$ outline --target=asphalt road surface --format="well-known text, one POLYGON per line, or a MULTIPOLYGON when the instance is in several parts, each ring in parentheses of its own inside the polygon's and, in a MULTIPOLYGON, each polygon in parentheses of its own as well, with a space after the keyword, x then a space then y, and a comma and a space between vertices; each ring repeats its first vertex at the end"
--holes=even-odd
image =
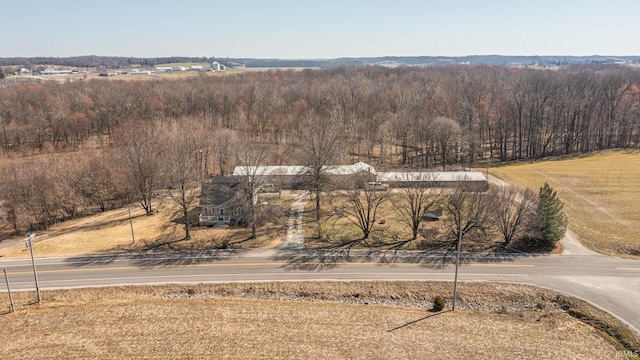
MULTIPOLYGON (((355 280, 454 280, 453 253, 421 253, 403 252, 394 258, 391 254, 369 253, 353 251, 348 255, 344 252, 319 252, 308 250, 277 250, 190 252, 155 254, 138 254, 36 259, 40 290, 46 290, 96 286, 189 283, 324 280, 340 281, 355 280)), ((464 254, 459 276, 460 281, 500 281, 538 285, 583 299, 607 311, 628 324, 640 333, 640 261, 621 259, 594 254, 584 255, 534 255, 512 254, 490 255, 464 254)), ((31 260, 0 260, 0 268, 6 268, 12 291, 35 289, 31 260)), ((3 281, 0 290, 7 291, 3 281)))

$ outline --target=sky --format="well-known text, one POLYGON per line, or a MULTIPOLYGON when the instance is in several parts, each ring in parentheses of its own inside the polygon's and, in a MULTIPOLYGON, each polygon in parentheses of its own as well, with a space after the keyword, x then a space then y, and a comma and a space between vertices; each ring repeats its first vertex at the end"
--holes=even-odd
POLYGON ((409 56, 521 55, 640 55, 640 0, 541 0, 535 1, 505 0, 385 0, 285 0, 175 1, 154 0, 0 0, 0 57, 26 57, 45 56, 62 57, 87 55, 148 57, 179 56, 210 57, 304 59, 350 57, 409 56))

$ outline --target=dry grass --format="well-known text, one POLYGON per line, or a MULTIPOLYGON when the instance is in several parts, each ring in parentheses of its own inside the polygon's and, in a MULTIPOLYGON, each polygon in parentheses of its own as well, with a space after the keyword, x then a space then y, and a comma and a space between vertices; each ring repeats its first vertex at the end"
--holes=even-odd
POLYGON ((640 256, 640 207, 637 202, 640 198, 640 151, 608 151, 579 158, 512 165, 493 169, 490 172, 510 183, 530 188, 537 191, 546 181, 554 188, 564 203, 565 210, 569 218, 569 229, 576 234, 585 245, 594 250, 609 255, 640 256))
MULTIPOLYGON (((554 311, 559 294, 529 286, 471 283, 460 284, 462 311, 434 313, 419 305, 391 306, 382 304, 395 301, 423 301, 436 294, 450 293, 451 284, 433 282, 356 282, 352 283, 276 283, 102 288, 45 292, 42 305, 21 306, 17 312, 0 316, 1 358, 24 359, 67 358, 71 359, 188 358, 356 358, 364 359, 449 358, 497 359, 581 358, 590 359, 614 358, 619 348, 604 340, 594 328, 560 311, 554 311), (468 308, 489 302, 501 306, 537 304, 540 310, 472 310, 468 308)), ((33 294, 19 293, 18 300, 24 304, 33 294)))
MULTIPOLYGON (((158 213, 146 217, 142 208, 131 208, 133 220, 135 243, 133 244, 127 208, 120 209, 69 221, 53 226, 47 230, 37 232, 35 249, 37 257, 70 256, 131 252, 193 250, 213 249, 221 245, 225 240, 235 248, 273 248, 281 245, 287 230, 279 225, 269 224, 258 231, 256 239, 250 239, 250 230, 243 228, 217 229, 202 227, 192 227, 190 240, 184 240, 184 219, 177 212, 178 206, 168 198, 161 197, 155 200, 154 207, 158 213)), ((30 255, 21 242, 16 246, 0 249, 0 257, 8 259, 13 258, 26 258, 30 255)), ((280 202, 285 206, 292 200, 283 198, 280 202)), ((197 218, 197 209, 192 214, 197 218)))
MULTIPOLYGON (((397 204, 404 204, 399 189, 393 189, 389 194, 389 198, 379 207, 376 218, 376 223, 367 243, 373 247, 382 247, 387 248, 395 244, 403 243, 402 248, 406 250, 427 249, 435 249, 444 245, 451 236, 448 224, 444 221, 422 221, 417 239, 409 242, 412 236, 411 228, 406 224, 396 209, 397 204), (425 239, 422 232, 428 234, 425 239)), ((321 211, 322 239, 318 239, 317 234, 318 223, 315 218, 315 204, 312 200, 307 203, 304 224, 305 246, 310 247, 332 247, 362 238, 363 234, 359 227, 344 217, 336 215, 344 208, 349 206, 346 195, 338 193, 325 196, 321 211)), ((365 244, 359 244, 355 247, 363 247, 365 244)), ((486 243, 482 246, 489 247, 490 244, 486 243)))

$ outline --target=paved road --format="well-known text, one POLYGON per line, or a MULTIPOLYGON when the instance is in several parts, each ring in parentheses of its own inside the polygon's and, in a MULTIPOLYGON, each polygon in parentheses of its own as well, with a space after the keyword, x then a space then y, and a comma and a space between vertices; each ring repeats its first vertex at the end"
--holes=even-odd
MULTIPOLYGON (((442 263, 444 254, 402 252, 396 262, 381 262, 380 254, 369 256, 364 253, 352 252, 348 258, 344 253, 315 252, 308 250, 257 250, 248 252, 178 253, 151 255, 124 255, 37 259, 39 281, 41 290, 94 286, 175 283, 324 280, 453 280, 453 266, 442 263)), ((597 255, 556 255, 534 256, 508 254, 488 257, 467 254, 459 278, 465 281, 503 281, 539 285, 581 298, 611 313, 640 332, 640 262, 597 255)), ((30 260, 0 260, 0 266, 7 269, 13 290, 27 290, 35 288, 30 260)), ((6 290, 3 283, 0 290, 6 290)))

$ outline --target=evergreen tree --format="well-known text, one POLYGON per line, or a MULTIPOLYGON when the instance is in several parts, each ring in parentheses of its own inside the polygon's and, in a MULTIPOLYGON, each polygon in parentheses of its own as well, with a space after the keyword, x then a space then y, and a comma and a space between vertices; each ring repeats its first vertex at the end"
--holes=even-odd
POLYGON ((538 244, 544 247, 552 247, 565 235, 567 224, 567 218, 563 208, 563 203, 557 196, 556 191, 546 183, 540 189, 539 195, 538 216, 538 244))
POLYGON ((0 79, 4 79, 5 75, 2 67, 0 65, 0 79))

